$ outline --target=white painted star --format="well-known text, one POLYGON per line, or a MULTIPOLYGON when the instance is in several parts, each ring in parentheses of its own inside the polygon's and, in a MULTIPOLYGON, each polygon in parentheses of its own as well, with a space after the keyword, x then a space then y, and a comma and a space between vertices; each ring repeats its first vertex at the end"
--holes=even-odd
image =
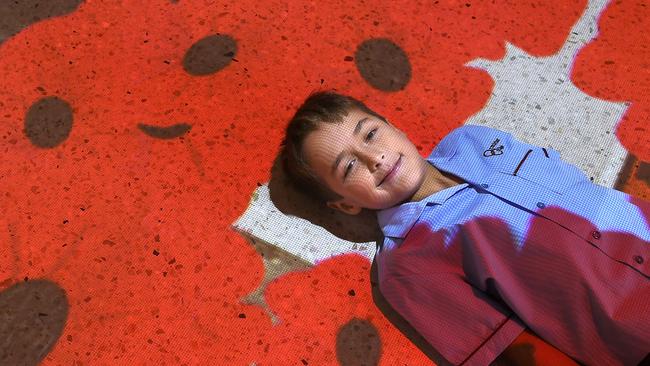
POLYGON ((476 59, 464 65, 487 71, 495 81, 495 86, 488 102, 483 109, 465 121, 465 123, 485 125, 512 133, 515 138, 540 147, 550 147, 560 152, 563 160, 576 166, 589 176, 594 178, 593 183, 613 188, 628 152, 620 143, 613 132, 629 104, 625 102, 612 102, 592 97, 576 87, 569 78, 575 57, 580 49, 597 36, 597 18, 606 7, 607 1, 590 1, 582 16, 574 26, 560 51, 549 57, 534 57, 512 44, 506 42, 506 54, 501 60, 495 61, 476 59))

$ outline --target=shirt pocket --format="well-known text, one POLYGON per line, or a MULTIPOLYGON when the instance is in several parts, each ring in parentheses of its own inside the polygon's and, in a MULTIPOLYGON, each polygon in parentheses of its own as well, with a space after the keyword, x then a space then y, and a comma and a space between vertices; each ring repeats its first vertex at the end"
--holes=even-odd
POLYGON ((543 148, 528 144, 521 143, 516 146, 507 162, 503 165, 500 172, 513 175, 543 187, 558 194, 563 194, 569 189, 576 184, 588 180, 587 176, 577 167, 562 160, 558 152, 549 148, 543 148))

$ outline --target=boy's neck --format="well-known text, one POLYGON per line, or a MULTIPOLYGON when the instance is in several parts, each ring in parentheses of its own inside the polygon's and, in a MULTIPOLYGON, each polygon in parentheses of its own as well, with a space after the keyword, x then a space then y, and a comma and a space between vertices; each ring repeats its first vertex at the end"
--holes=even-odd
POLYGON ((421 185, 414 195, 407 201, 412 202, 417 202, 439 191, 465 182, 462 179, 452 174, 441 171, 437 169, 431 164, 427 162, 427 168, 424 179, 421 185))

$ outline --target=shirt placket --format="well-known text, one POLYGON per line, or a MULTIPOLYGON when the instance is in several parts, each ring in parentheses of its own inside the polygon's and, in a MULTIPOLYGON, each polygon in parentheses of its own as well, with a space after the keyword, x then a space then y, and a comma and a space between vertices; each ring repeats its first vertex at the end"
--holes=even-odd
POLYGON ((549 220, 573 233, 580 238, 601 250, 610 257, 631 267, 646 276, 650 276, 650 243, 632 235, 624 236, 619 233, 604 233, 593 223, 586 219, 582 220, 575 220, 567 219, 566 212, 558 210, 542 210, 549 206, 563 207, 561 201, 571 199, 534 183, 513 175, 499 173, 495 173, 490 178, 479 184, 477 188, 520 206, 534 214, 549 220), (534 185, 534 189, 530 189, 534 185))

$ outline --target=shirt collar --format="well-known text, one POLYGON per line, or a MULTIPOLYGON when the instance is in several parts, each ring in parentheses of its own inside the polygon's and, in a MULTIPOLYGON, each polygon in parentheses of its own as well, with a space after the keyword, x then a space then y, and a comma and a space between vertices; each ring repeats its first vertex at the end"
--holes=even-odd
MULTIPOLYGON (((423 199, 417 202, 409 202, 382 210, 376 211, 379 225, 385 237, 404 238, 417 220, 426 206, 435 204, 442 205, 445 201, 459 190, 468 186, 468 182, 438 191, 423 199)), ((452 164, 449 164, 451 159, 457 152, 457 144, 458 136, 454 134, 448 138, 443 139, 433 150, 426 160, 440 170, 454 174, 466 180, 459 172, 454 170, 452 164)))
POLYGON ((434 193, 418 202, 409 202, 386 209, 377 211, 378 223, 385 237, 404 238, 417 220, 426 206, 435 204, 442 205, 445 201, 459 190, 466 187, 469 183, 465 183, 453 186, 434 193))

